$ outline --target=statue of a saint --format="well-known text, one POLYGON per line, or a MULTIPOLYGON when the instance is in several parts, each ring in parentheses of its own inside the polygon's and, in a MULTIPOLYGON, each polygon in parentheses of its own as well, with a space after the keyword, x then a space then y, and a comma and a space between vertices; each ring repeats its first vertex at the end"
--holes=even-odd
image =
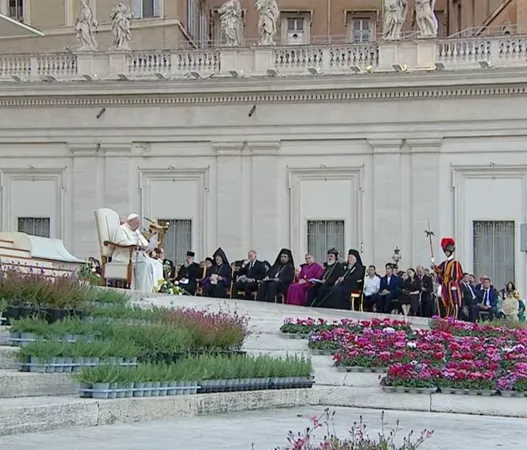
POLYGON ((225 39, 224 46, 235 47, 240 46, 242 42, 242 9, 239 0, 228 0, 219 8, 221 32, 225 39))
POLYGON ((81 0, 80 10, 75 22, 76 37, 80 44, 78 51, 95 51, 97 48, 97 43, 95 38, 95 34, 97 31, 98 23, 95 19, 91 8, 88 3, 88 0, 81 0))
POLYGON ((434 11, 435 4, 435 0, 415 0, 415 20, 419 29, 421 38, 436 38, 438 33, 438 21, 434 11))
POLYGON ((277 23, 280 13, 276 0, 256 0, 256 9, 259 14, 259 19, 258 26, 260 38, 259 37, 258 45, 267 46, 275 45, 274 40, 277 29, 277 23))
POLYGON ((112 50, 130 50, 129 43, 131 36, 131 30, 132 14, 130 9, 122 0, 118 4, 113 7, 110 17, 112 22, 113 45, 112 50))
POLYGON ((385 0, 383 35, 383 39, 388 40, 399 40, 401 37, 401 31, 407 14, 408 0, 385 0))

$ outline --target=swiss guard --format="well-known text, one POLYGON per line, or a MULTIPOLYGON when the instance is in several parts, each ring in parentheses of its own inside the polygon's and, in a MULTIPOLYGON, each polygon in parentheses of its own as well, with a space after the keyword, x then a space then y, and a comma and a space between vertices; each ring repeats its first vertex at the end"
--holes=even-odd
POLYGON ((441 241, 441 247, 447 258, 437 266, 432 257, 432 267, 438 277, 441 287, 441 300, 438 313, 442 317, 450 317, 457 318, 459 308, 462 302, 462 295, 460 283, 463 278, 463 270, 460 262, 456 260, 454 256, 455 248, 455 241, 451 238, 443 238, 441 241))

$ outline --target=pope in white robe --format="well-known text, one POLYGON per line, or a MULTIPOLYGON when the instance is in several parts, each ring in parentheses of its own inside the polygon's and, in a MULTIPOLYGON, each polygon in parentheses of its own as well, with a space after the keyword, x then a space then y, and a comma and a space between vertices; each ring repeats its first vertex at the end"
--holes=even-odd
MULTIPOLYGON (((139 248, 132 253, 132 264, 133 264, 131 289, 143 292, 154 292, 158 290, 159 282, 163 279, 163 266, 161 261, 148 257, 147 252, 150 246, 149 243, 139 230, 141 223, 139 216, 131 213, 126 222, 117 229, 112 241, 117 244, 127 246, 133 245, 139 248)), ((115 248, 112 255, 112 261, 116 261, 128 263, 130 254, 128 249, 115 248)))

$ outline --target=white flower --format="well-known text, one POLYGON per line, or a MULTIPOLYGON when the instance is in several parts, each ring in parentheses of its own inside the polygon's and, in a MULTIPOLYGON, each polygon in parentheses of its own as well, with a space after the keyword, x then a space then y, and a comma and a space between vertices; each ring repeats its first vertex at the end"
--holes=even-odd
POLYGON ((416 343, 414 342, 408 342, 407 345, 407 347, 412 348, 416 348, 416 343))
POLYGON ((383 329, 383 332, 388 333, 392 333, 396 331, 394 328, 390 327, 387 327, 383 329))

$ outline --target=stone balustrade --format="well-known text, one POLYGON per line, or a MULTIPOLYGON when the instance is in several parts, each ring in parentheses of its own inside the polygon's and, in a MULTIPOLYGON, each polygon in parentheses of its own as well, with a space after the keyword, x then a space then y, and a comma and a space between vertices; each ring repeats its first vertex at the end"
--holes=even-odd
POLYGON ((21 81, 91 79, 118 79, 193 77, 198 78, 229 76, 233 77, 332 74, 344 74, 354 72, 393 71, 395 66, 402 67, 406 70, 432 70, 439 68, 446 70, 468 69, 491 65, 495 67, 527 65, 527 37, 502 36, 433 40, 422 40, 353 44, 232 48, 220 48, 188 50, 143 50, 124 52, 78 52, 39 54, 0 55, 0 80, 21 81))

